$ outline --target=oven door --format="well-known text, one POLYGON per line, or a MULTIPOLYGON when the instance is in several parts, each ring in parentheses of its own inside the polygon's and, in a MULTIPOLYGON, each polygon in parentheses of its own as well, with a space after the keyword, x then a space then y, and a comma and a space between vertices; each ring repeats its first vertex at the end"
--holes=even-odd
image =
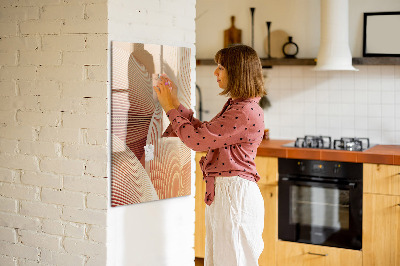
POLYGON ((311 177, 284 177, 280 176, 279 184, 278 225, 278 238, 282 240, 328 246, 360 250, 362 246, 362 181, 356 182, 345 182, 332 179, 328 180, 311 177))

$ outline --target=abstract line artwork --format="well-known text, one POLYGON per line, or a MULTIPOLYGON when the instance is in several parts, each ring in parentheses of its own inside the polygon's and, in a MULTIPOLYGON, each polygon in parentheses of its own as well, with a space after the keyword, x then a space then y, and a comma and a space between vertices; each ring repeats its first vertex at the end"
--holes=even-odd
POLYGON ((138 43, 117 42, 113 41, 112 47, 111 120, 112 147, 111 164, 111 207, 145 202, 188 195, 191 193, 191 151, 176 137, 161 136, 170 123, 159 103, 153 89, 154 78, 160 74, 166 74, 178 87, 178 97, 183 106, 190 106, 191 85, 190 72, 190 48, 138 43))

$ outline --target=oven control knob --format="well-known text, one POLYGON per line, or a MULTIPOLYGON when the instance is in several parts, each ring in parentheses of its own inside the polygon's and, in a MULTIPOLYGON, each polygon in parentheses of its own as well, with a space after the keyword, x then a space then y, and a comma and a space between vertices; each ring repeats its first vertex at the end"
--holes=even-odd
POLYGON ((341 166, 342 165, 338 164, 334 166, 334 171, 333 169, 334 174, 338 174, 340 172, 341 166))
POLYGON ((303 172, 305 169, 305 165, 302 163, 304 162, 298 161, 298 163, 297 163, 299 167, 299 170, 303 172))

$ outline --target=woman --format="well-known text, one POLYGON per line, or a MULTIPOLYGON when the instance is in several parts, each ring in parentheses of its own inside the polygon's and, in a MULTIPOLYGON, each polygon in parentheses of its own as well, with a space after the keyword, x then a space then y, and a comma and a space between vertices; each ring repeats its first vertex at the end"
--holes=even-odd
POLYGON ((205 204, 206 202, 206 242, 205 265, 226 265, 233 266, 258 265, 258 259, 263 249, 262 233, 264 224, 264 207, 262 195, 256 183, 260 178, 254 162, 258 146, 262 140, 264 131, 264 120, 263 111, 258 104, 260 97, 266 94, 264 88, 261 64, 259 58, 253 49, 244 45, 235 45, 218 51, 215 56, 215 62, 219 65, 214 72, 222 94, 230 97, 221 111, 210 122, 202 122, 193 117, 193 111, 182 106, 177 99, 177 88, 165 75, 154 89, 157 94, 160 104, 165 111, 171 123, 164 136, 177 135, 188 147, 196 151, 208 151, 206 156, 199 160, 206 186, 205 204))

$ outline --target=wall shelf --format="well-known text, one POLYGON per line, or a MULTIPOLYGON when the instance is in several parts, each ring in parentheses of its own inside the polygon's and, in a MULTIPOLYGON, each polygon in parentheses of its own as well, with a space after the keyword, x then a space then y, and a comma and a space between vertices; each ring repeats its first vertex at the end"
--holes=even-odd
MULTIPOLYGON (((312 58, 274 58, 270 59, 264 58, 260 58, 263 67, 270 67, 278 65, 282 66, 283 65, 316 65, 316 59, 312 58)), ((363 57, 359 58, 353 58, 352 61, 353 65, 400 65, 400 57, 363 57)), ((196 59, 196 65, 216 65, 213 59, 196 59)))

